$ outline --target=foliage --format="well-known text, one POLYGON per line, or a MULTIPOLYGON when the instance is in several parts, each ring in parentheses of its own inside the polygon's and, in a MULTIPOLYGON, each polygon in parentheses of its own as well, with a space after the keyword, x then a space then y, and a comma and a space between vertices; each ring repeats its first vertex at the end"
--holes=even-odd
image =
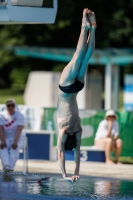
POLYGON ((133 164, 133 158, 131 157, 119 157, 119 162, 122 162, 124 164, 133 164))
POLYGON ((90 0, 88 4, 83 0, 78 2, 74 0, 69 1, 67 0, 58 0, 58 12, 56 20, 54 24, 34 25, 1 25, 0 28, 0 87, 3 88, 15 87, 20 88, 24 87, 27 79, 28 73, 35 70, 60 71, 64 68, 64 64, 45 60, 20 57, 16 56, 11 52, 4 49, 5 46, 10 45, 12 46, 17 45, 23 46, 24 45, 34 46, 61 47, 71 47, 75 48, 79 35, 82 17, 82 11, 84 7, 89 7, 90 9, 95 11, 98 25, 96 32, 96 48, 119 47, 133 47, 133 28, 132 30, 133 24, 132 16, 133 8, 133 0, 102 0, 100 1, 96 0, 94 1, 90 0))
POLYGON ((9 99, 15 99, 16 103, 19 104, 24 104, 23 97, 23 90, 19 90, 7 89, 0 89, 0 104, 5 104, 5 102, 9 99))

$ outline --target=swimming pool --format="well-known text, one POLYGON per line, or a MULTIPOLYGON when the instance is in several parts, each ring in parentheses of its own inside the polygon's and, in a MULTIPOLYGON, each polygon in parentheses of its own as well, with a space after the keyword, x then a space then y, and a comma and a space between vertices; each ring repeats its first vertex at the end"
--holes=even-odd
POLYGON ((37 183, 38 179, 42 178, 43 176, 39 174, 31 174, 25 175, 18 173, 19 174, 6 175, 6 176, 1 174, 0 177, 0 200, 45 200, 43 199, 50 200, 48 199, 55 200, 85 200, 89 199, 94 200, 92 199, 103 200, 129 200, 133 199, 133 181, 129 180, 124 180, 109 178, 97 177, 81 176, 79 181, 78 181, 73 184, 70 183, 63 180, 61 176, 55 175, 56 176, 51 175, 50 179, 46 181, 43 181, 42 186, 41 186, 37 183))

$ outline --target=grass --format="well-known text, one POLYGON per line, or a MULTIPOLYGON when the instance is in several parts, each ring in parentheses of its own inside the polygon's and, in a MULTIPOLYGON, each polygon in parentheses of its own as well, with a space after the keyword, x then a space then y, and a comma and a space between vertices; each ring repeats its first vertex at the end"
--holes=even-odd
POLYGON ((124 164, 133 164, 133 157, 119 157, 119 162, 122 162, 124 164))
POLYGON ((15 99, 17 104, 24 104, 23 95, 24 91, 23 90, 19 90, 15 89, 17 90, 13 89, 0 89, 0 104, 5 104, 5 102, 9 99, 13 99, 11 98, 15 99))
MULTIPOLYGON (((118 161, 124 164, 133 164, 133 157, 129 156, 120 156, 118 160, 120 160, 118 161)), ((114 161, 114 157, 115 156, 111 155, 111 160, 114 161)), ((113 153, 114 155, 114 152, 113 153)))
MULTIPOLYGON (((12 98, 16 100, 17 104, 24 104, 23 96, 24 90, 16 89, 0 89, 0 104, 5 104, 5 103, 8 99, 12 98)), ((119 109, 118 109, 119 111, 123 110, 123 92, 121 89, 119 92, 119 100, 118 98, 119 103, 118 101, 119 109)), ((102 98, 104 98, 104 93, 102 93, 102 98)))
POLYGON ((123 99, 123 90, 120 90, 119 93, 119 97, 118 101, 119 111, 123 110, 123 102, 124 104, 123 99))

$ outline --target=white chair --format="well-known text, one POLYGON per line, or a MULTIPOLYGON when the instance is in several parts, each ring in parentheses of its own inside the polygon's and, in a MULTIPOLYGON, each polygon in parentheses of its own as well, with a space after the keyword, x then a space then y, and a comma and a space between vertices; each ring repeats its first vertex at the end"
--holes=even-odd
POLYGON ((23 149, 22 147, 19 152, 21 153, 19 154, 23 154, 23 174, 26 174, 28 171, 28 139, 26 135, 24 137, 23 149))
MULTIPOLYGON (((20 154, 23 154, 23 174, 26 174, 28 171, 28 140, 26 135, 25 134, 23 142, 23 146, 19 151, 20 154)), ((0 165, 1 170, 2 172, 2 162, 0 165)))

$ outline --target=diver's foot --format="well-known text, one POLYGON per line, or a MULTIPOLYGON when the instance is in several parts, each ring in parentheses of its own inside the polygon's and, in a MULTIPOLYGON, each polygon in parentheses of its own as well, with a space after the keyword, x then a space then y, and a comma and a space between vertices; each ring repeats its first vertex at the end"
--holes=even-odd
POLYGON ((97 26, 96 21, 95 13, 93 11, 89 11, 88 14, 88 18, 91 24, 91 27, 94 29, 96 29, 97 26))
POLYGON ((91 24, 88 18, 88 14, 90 10, 87 8, 86 7, 83 11, 82 23, 82 27, 86 27, 87 29, 91 28, 91 24))

